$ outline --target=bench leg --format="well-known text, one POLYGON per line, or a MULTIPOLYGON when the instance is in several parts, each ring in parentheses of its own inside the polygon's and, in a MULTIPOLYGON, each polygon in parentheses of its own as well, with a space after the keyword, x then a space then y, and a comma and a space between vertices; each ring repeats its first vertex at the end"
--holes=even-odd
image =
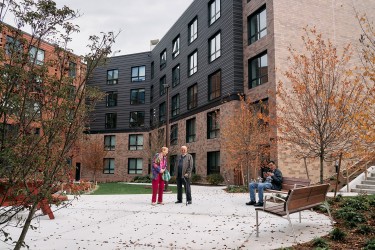
POLYGON ((259 237, 259 231, 258 216, 258 210, 256 210, 256 237, 259 237))
POLYGON ((288 211, 287 214, 287 220, 288 220, 290 225, 292 229, 293 234, 295 243, 297 243, 296 237, 293 225, 292 225, 290 217, 288 211))
POLYGON ((299 223, 301 223, 301 210, 299 213, 299 223))

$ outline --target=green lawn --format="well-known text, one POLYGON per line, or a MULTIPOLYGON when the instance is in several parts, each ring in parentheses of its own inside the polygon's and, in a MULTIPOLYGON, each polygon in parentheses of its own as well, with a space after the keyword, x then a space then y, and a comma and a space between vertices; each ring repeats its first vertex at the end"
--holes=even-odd
MULTIPOLYGON (((100 183, 98 189, 91 194, 94 195, 105 195, 124 194, 150 194, 152 193, 151 184, 130 184, 119 182, 115 183, 100 183)), ((176 193, 176 187, 174 186, 169 186, 168 189, 173 191, 173 193, 176 193)))

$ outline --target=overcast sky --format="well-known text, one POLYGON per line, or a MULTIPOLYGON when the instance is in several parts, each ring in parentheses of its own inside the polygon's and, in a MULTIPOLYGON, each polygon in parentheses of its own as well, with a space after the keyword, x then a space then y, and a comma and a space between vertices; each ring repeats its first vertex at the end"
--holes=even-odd
POLYGON ((116 33, 121 31, 112 49, 113 52, 120 50, 122 51, 115 54, 120 55, 142 52, 150 50, 150 40, 157 39, 161 39, 194 0, 97 0, 54 0, 60 9, 64 4, 74 10, 78 10, 82 16, 72 22, 80 26, 80 33, 72 36, 73 40, 68 47, 73 50, 75 54, 82 55, 86 54, 89 50, 85 47, 88 43, 88 36, 95 34, 100 35, 101 31, 105 32, 112 31, 116 33))

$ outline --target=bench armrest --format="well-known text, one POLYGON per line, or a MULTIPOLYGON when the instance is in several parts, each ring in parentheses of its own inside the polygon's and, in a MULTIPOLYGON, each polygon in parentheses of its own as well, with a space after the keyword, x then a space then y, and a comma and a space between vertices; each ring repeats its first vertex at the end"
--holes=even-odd
POLYGON ((300 184, 294 184, 294 188, 301 187, 308 187, 308 185, 300 184))
POLYGON ((268 207, 266 206, 268 198, 272 198, 275 202, 277 200, 275 199, 282 201, 284 203, 286 203, 286 200, 273 194, 269 195, 265 195, 264 198, 264 203, 263 208, 264 208, 268 207))

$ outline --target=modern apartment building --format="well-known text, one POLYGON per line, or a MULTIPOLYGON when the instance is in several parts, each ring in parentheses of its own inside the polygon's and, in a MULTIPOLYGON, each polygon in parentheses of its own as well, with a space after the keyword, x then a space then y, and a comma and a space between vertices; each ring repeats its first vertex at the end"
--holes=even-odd
MULTIPOLYGON (((360 32, 354 11, 374 13, 375 3, 370 0, 355 2, 348 0, 333 1, 321 0, 313 1, 303 0, 299 1, 285 0, 195 0, 151 51, 142 53, 112 57, 106 65, 97 70, 89 84, 98 87, 107 94, 106 99, 97 106, 90 124, 90 134, 103 143, 103 149, 108 150, 107 156, 103 161, 103 172, 96 178, 101 181, 121 181, 130 180, 139 175, 149 174, 152 138, 152 133, 157 133, 161 139, 169 133, 169 140, 163 144, 170 147, 170 168, 174 171, 173 163, 181 145, 187 145, 195 161, 195 172, 203 177, 213 173, 220 173, 232 183, 234 173, 231 172, 231 156, 222 146, 220 128, 227 120, 230 114, 235 114, 239 103, 239 94, 243 93, 254 101, 267 100, 271 114, 277 115, 277 107, 276 88, 279 81, 284 80, 282 72, 286 70, 288 57, 288 46, 302 48, 303 27, 314 26, 339 46, 349 43, 357 44, 360 32)), ((270 142, 271 152, 269 157, 275 160, 285 176, 306 177, 304 163, 292 158, 289 146, 277 142, 277 131, 275 127, 271 132, 270 142)), ((318 180, 318 165, 313 162, 308 163, 313 167, 309 177, 318 180)), ((82 178, 91 179, 93 174, 82 166, 82 178)), ((333 167, 327 170, 327 174, 334 171, 333 167)))

